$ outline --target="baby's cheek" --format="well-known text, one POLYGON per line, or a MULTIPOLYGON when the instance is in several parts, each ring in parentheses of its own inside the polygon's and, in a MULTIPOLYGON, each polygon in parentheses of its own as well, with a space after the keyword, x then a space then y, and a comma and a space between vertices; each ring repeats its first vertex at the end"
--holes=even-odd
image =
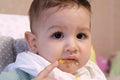
POLYGON ((50 59, 52 62, 58 61, 58 63, 61 56, 58 55, 60 54, 52 54, 48 56, 51 56, 50 59))

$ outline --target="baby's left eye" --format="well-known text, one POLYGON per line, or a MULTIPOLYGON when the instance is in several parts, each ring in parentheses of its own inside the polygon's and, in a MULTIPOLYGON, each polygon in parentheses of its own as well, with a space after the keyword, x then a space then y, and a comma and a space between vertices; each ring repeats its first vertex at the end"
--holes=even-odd
POLYGON ((84 39, 88 36, 84 33, 80 33, 75 36, 79 39, 84 39))

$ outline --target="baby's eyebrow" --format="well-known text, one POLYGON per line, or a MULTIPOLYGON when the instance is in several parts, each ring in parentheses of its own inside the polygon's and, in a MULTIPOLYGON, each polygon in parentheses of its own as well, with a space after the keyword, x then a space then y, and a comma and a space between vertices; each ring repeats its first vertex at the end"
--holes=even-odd
POLYGON ((91 28, 86 27, 82 27, 78 29, 80 31, 91 32, 91 28))
POLYGON ((57 26, 59 25, 55 25, 51 26, 47 29, 49 30, 55 28, 59 27, 57 26))
POLYGON ((66 30, 66 27, 64 26, 57 25, 53 25, 49 27, 48 30, 50 30, 55 28, 58 29, 56 28, 61 29, 65 28, 66 30))

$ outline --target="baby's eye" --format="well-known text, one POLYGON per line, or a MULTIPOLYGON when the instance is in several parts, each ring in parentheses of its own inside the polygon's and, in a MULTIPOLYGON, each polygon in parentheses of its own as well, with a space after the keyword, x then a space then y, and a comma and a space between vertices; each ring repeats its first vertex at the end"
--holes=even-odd
POLYGON ((83 33, 79 33, 79 35, 78 33, 76 37, 79 39, 83 39, 87 38, 87 35, 83 33))
POLYGON ((63 33, 61 32, 56 32, 51 36, 54 38, 59 39, 64 37, 63 33))

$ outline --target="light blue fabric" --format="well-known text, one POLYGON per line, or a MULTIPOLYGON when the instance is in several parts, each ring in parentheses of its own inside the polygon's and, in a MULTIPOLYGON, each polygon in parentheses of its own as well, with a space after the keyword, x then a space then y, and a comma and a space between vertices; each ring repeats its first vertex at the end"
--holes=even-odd
POLYGON ((6 72, 2 72, 0 75, 0 80, 30 80, 34 77, 18 69, 13 70, 15 71, 6 72))

